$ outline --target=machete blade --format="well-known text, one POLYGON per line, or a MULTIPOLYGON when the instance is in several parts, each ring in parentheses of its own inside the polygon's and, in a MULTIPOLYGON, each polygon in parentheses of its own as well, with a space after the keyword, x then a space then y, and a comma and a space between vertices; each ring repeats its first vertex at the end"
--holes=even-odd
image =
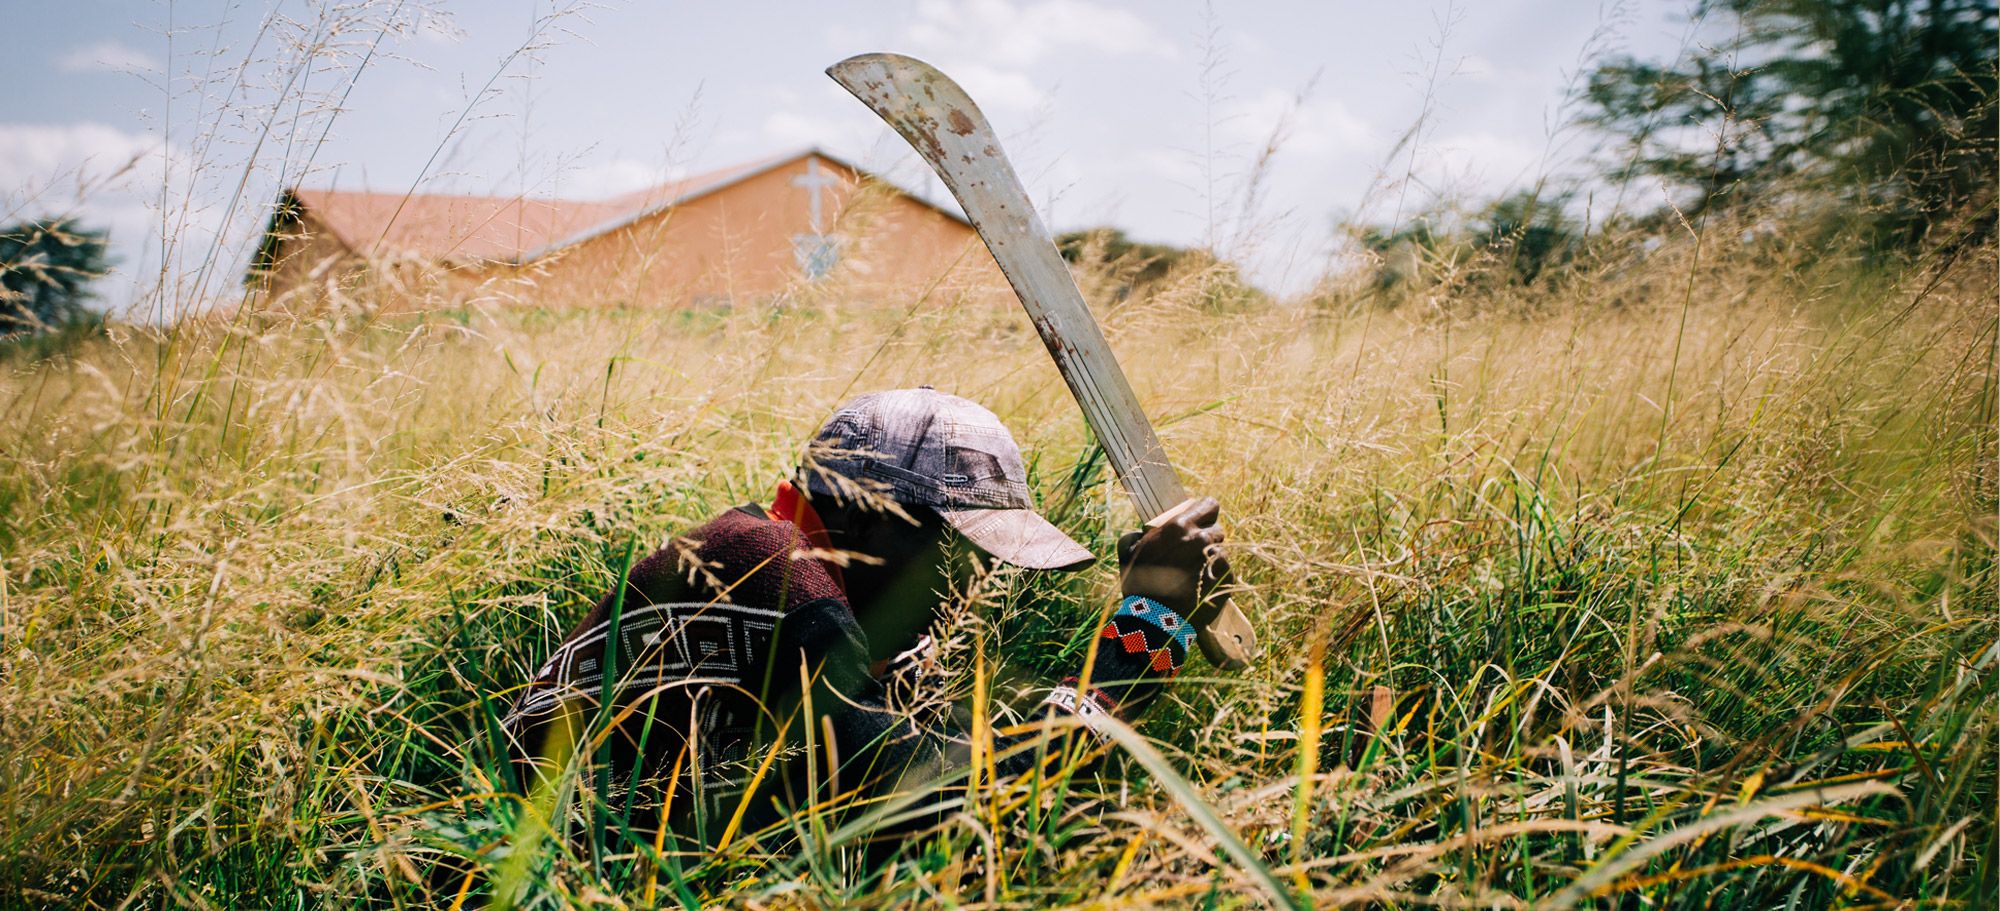
MULTIPOLYGON (((903 136, 942 179, 990 250, 1031 319, 1117 473, 1143 516, 1156 518, 1186 499, 1186 492, 1045 226, 1040 220, 988 121, 960 86, 928 63, 897 54, 865 54, 841 61, 825 71, 903 136)), ((1198 642, 1210 662, 1229 669, 1246 666, 1259 652, 1253 626, 1232 602, 1203 630, 1198 642)))

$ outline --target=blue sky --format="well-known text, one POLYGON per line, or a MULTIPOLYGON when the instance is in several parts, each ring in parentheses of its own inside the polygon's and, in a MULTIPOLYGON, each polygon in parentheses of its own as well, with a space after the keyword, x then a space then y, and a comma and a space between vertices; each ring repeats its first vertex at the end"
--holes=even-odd
POLYGON ((1296 292, 1327 268, 1334 220, 1356 213, 1384 222, 1438 191, 1474 197, 1530 182, 1589 151, 1589 136, 1556 130, 1566 86, 1588 52, 1672 58, 1685 43, 1684 3, 1667 0, 1484 0, 1480 2, 1118 3, 1107 0, 892 0, 888 2, 605 3, 579 7, 547 0, 356 4, 80 1, 17 5, 0 40, 0 78, 18 89, 0 97, 0 213, 14 217, 69 212, 110 227, 124 274, 106 296, 114 307, 145 292, 164 259, 177 297, 224 298, 276 190, 285 183, 591 197, 805 145, 823 145, 922 192, 943 196, 907 148, 821 72, 850 53, 891 49, 928 59, 965 85, 992 120, 1055 229, 1114 223, 1145 239, 1212 246, 1247 262, 1261 284, 1296 292), (1274 132, 1281 140, 1260 173, 1253 164, 1274 132), (1416 142, 1391 155, 1424 114, 1416 142))

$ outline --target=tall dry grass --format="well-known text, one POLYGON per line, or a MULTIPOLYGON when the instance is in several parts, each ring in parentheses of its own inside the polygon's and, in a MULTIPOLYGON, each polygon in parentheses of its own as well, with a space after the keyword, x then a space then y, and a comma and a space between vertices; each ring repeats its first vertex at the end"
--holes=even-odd
MULTIPOLYGON (((397 317, 238 313, 158 331, 124 325, 60 358, 5 361, 0 416, 0 881, 13 905, 208 906, 484 905, 502 877, 532 906, 955 904, 1008 907, 1253 904, 1973 907, 1995 896, 1995 305, 1992 250, 1941 267, 1835 263, 1717 229, 1583 275, 1533 295, 1467 286, 1404 309, 1263 307, 1216 313, 1205 275, 1186 276, 1105 311, 1107 329, 1191 488, 1221 497, 1247 606, 1266 628, 1266 659, 1240 676, 1193 670, 1103 768, 1058 779, 977 784, 942 830, 904 842, 893 864, 868 864, 835 821, 807 820, 790 848, 745 839, 716 857, 666 856, 614 842, 598 860, 557 839, 516 857, 519 815, 490 732, 495 707, 616 576, 628 543, 647 548, 727 505, 765 497, 810 431, 848 394, 926 381, 993 406, 1027 447, 1044 506, 1100 554, 1133 521, 1056 373, 1021 315, 915 291, 892 301, 713 314, 514 307, 397 317), (1209 815, 1252 856, 1221 851, 1209 815)), ((1111 578, 1101 569, 1058 580, 999 575, 959 632, 963 692, 976 668, 1051 669, 1074 657, 1111 578)))
MULTIPOLYGON (((957 905, 1000 907, 1266 904, 1691 907, 1983 907, 2000 894, 1995 801, 1996 282, 1991 248, 1944 263, 1849 262, 1757 227, 1700 224, 1642 256, 1620 252, 1533 287, 1471 279, 1443 261, 1394 308, 1331 283, 1316 308, 1281 308, 1236 292, 1224 267, 1179 276, 1116 305, 1118 277, 1085 274, 1117 348, 1191 487, 1222 498, 1247 607, 1265 624, 1266 660, 1244 675, 1192 671, 1101 769, 965 787, 946 825, 868 863, 848 817, 805 815, 790 840, 744 838, 716 856, 662 855, 632 841, 525 840, 537 811, 508 782, 492 726, 509 692, 616 576, 624 558, 729 505, 766 496, 812 428, 850 393, 927 381, 992 405, 1029 449, 1043 506, 1101 554, 1134 520, 1021 314, 921 289, 867 303, 796 294, 786 308, 694 313, 569 308, 522 274, 478 289, 479 306, 402 317, 366 295, 286 314, 261 301, 162 329, 120 324, 64 353, 0 353, 0 903, 26 907, 957 905)), ((419 29, 429 5, 357 3, 263 22, 249 57, 195 81, 193 168, 229 145, 267 150, 209 179, 240 214, 258 177, 297 180, 385 38, 419 29)), ((1058 579, 1001 573, 953 612, 951 690, 992 714, 1018 680, 1073 663, 1111 583, 1103 569, 1058 579)), ((156 317, 234 296, 228 243, 201 244, 166 205, 156 317)), ((563 4, 467 100, 459 125, 488 115, 497 84, 575 17, 563 4)), ((1403 220, 1423 119, 1399 148, 1392 225, 1403 220)), ((1282 127, 1251 168, 1248 214, 1282 127)))

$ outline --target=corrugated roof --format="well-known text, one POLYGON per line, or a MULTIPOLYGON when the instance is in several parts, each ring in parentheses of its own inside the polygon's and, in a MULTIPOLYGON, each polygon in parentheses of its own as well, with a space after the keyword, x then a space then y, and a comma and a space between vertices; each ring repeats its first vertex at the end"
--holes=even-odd
MULTIPOLYGON (((701 173, 605 200, 587 201, 540 198, 415 193, 411 194, 300 188, 293 191, 294 197, 350 250, 372 257, 525 262, 721 189, 762 172, 814 155, 866 176, 866 172, 816 149, 807 149, 701 173)), ((956 220, 959 215, 940 209, 956 220)))

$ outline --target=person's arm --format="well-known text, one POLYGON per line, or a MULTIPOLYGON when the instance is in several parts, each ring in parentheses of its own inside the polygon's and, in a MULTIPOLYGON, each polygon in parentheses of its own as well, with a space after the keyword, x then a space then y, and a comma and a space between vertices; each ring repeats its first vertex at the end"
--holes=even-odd
POLYGON ((1097 732, 1101 717, 1108 714, 1127 722, 1135 720, 1185 664, 1202 617, 1213 617, 1228 596, 1229 565, 1221 553, 1222 533, 1218 526, 1219 504, 1212 498, 1203 498, 1169 511, 1170 520, 1123 536, 1119 543, 1121 602, 1099 631, 1096 646, 1084 661, 1085 667, 1049 693, 1043 704, 1075 716, 1082 727, 1097 732))
MULTIPOLYGON (((1037 711, 1054 716, 1073 716, 1077 723, 1054 732, 1057 740, 1045 749, 1026 748, 1037 733, 1020 733, 994 739, 995 772, 1003 776, 1027 772, 1042 756, 1059 755, 1079 730, 1095 732, 1105 714, 1134 722, 1184 664, 1196 631, 1189 619, 1201 599, 1215 597, 1218 582, 1227 578, 1227 564, 1220 560, 1216 505, 1209 499, 1176 520, 1126 536, 1120 543, 1122 601, 1098 631, 1095 645, 1069 676, 1049 690, 1037 711)), ((778 630, 773 670, 797 680, 801 666, 809 678, 816 737, 831 732, 839 781, 822 781, 824 789, 857 789, 876 796, 927 786, 962 768, 970 754, 962 731, 947 725, 920 727, 888 707, 882 683, 868 674, 869 646, 847 603, 831 597, 794 608, 778 630)), ((794 793, 792 806, 801 806, 804 794, 794 793)))

